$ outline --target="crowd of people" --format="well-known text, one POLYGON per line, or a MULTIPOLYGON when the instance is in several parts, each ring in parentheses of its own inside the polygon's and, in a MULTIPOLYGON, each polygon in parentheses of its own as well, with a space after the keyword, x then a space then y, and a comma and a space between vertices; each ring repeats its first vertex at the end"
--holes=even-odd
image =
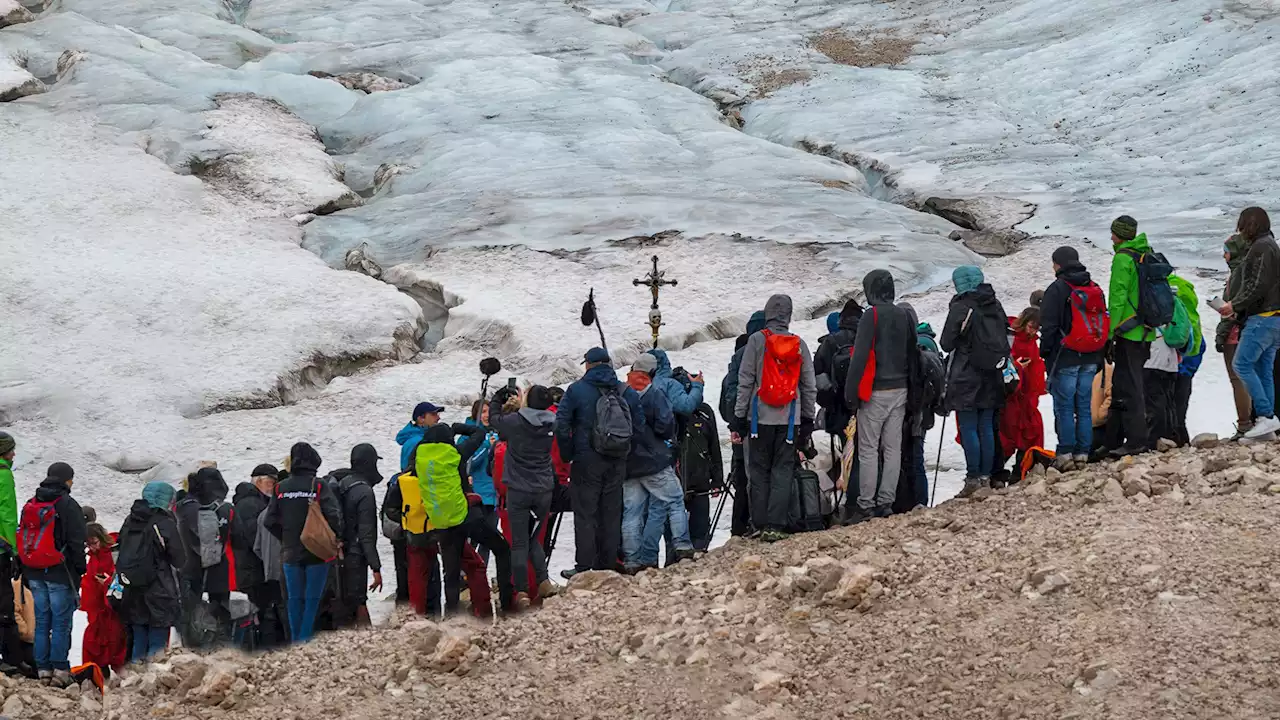
MULTIPOLYGON (((547 575, 562 513, 574 513, 575 565, 564 577, 588 571, 636 572, 658 567, 663 544, 667 563, 690 561, 709 548, 714 527, 710 497, 724 489, 732 496, 731 533, 773 543, 797 531, 864 522, 929 504, 925 436, 953 415, 967 470, 961 497, 1017 481, 1034 461, 1067 471, 1104 458, 1146 453, 1161 443, 1188 444, 1186 417, 1194 379, 1205 351, 1196 292, 1150 244, 1133 219, 1123 215, 1110 226, 1114 251, 1107 291, 1095 283, 1076 249, 1064 245, 1051 255, 1054 278, 1017 316, 1009 316, 977 266, 958 267, 952 274, 955 291, 939 336, 907 303, 898 303, 892 273, 875 269, 864 278, 865 305, 852 300, 831 317, 815 352, 791 330, 791 298, 775 294, 751 317, 722 378, 719 414, 730 430, 729 480, 725 480, 716 412, 704 400, 705 378, 674 367, 661 348, 639 355, 621 381, 609 352, 600 346, 585 353, 583 377, 565 388, 509 385, 475 403, 466 422, 446 423, 443 406, 420 402, 397 435, 398 463, 379 507, 374 488, 384 481, 373 444, 352 447, 349 466, 321 475, 321 455, 305 441, 294 444, 282 468, 259 464, 228 501, 229 487, 215 463, 203 463, 178 489, 163 481, 146 484, 117 534, 107 532, 72 496, 74 469, 59 461, 19 512, 12 471, 16 439, 0 432, 0 569, 15 581, 0 584, 0 670, 66 686, 73 614, 78 606, 88 613, 84 661, 112 669, 165 650, 176 627, 186 645, 203 648, 232 642, 251 650, 307 641, 317 629, 369 626, 368 593, 383 588, 379 534, 391 542, 398 599, 420 615, 491 614, 490 558, 501 612, 520 613, 560 590, 547 575), (832 462, 827 493, 807 465, 820 453, 812 440, 818 427, 827 432, 832 462), (1052 394, 1056 448, 1047 450, 1038 399, 1052 394), (235 608, 234 590, 248 597, 247 611, 235 608)), ((1280 256, 1265 211, 1249 207, 1223 250, 1231 272, 1223 296, 1208 302, 1222 317, 1214 337, 1235 388, 1238 440, 1274 440, 1277 350, 1280 346, 1280 256)))

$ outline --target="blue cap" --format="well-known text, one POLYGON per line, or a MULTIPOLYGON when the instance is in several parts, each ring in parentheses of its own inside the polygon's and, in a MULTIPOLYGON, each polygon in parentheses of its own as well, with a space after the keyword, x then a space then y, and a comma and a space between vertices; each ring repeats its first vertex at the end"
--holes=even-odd
POLYGON ((428 402, 421 402, 415 406, 412 417, 414 420, 426 414, 437 414, 442 412, 446 409, 428 402))
POLYGON ((611 361, 608 351, 603 348, 597 347, 588 350, 584 357, 584 364, 589 363, 610 363, 611 361))

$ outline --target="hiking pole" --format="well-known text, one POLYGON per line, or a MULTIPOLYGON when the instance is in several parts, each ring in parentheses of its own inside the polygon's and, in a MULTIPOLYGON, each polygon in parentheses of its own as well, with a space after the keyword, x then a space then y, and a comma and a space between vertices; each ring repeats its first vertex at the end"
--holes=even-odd
MULTIPOLYGON (((725 487, 721 490, 720 498, 711 525, 711 534, 714 535, 726 504, 727 499, 732 497, 731 483, 726 483, 725 487)), ((733 479, 731 475, 730 481, 733 479)))
POLYGON ((549 563, 557 542, 562 519, 564 513, 556 513, 552 523, 551 531, 547 548, 546 553, 547 562, 549 563))
POLYGON ((940 440, 937 455, 935 462, 935 471, 929 506, 933 507, 935 503, 936 499, 937 486, 941 455, 943 444, 945 440, 945 431, 948 415, 943 415, 943 421, 940 430, 940 440))

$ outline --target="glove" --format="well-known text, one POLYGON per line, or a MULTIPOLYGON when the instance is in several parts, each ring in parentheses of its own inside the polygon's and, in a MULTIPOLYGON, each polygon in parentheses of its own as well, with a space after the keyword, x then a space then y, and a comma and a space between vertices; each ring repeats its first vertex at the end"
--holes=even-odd
POLYGON ((492 399, 502 405, 514 395, 519 394, 505 386, 504 386, 493 394, 492 399))
POLYGON ((811 444, 811 440, 814 430, 814 420, 806 418, 802 420, 798 428, 797 439, 797 447, 803 447, 811 444))
POLYGON ((733 423, 731 425, 731 430, 743 436, 749 434, 750 426, 746 417, 744 416, 736 416, 733 423))

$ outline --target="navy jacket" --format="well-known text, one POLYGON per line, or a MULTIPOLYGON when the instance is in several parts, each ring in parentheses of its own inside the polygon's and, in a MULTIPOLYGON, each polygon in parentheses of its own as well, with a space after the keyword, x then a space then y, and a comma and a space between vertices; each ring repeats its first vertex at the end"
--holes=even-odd
POLYGON ((591 447, 592 435, 596 420, 596 404, 600 396, 600 387, 618 386, 631 412, 634 438, 643 429, 644 419, 639 395, 631 388, 617 379, 616 371, 607 365, 599 365, 588 370, 581 379, 571 384, 566 390, 557 410, 555 434, 562 459, 566 462, 586 460, 603 460, 591 447))
POLYGON ((627 478, 637 478, 656 474, 674 465, 674 452, 668 441, 673 441, 676 433, 676 419, 670 401, 655 382, 639 395, 641 407, 646 425, 633 435, 631 451, 627 460, 627 478))

